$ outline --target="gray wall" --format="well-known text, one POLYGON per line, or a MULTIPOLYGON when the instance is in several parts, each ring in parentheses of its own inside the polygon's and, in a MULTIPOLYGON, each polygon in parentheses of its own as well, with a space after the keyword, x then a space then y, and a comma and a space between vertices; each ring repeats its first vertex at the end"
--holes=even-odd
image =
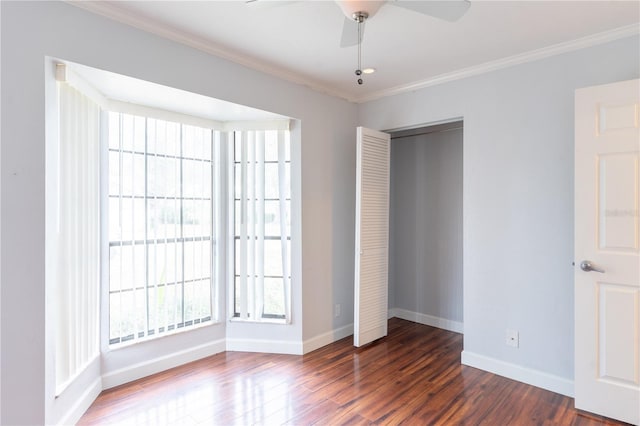
POLYGON ((390 287, 392 307, 462 323, 462 159, 463 151, 462 128, 423 135, 398 138, 391 141, 390 259, 390 287))
MULTIPOLYGON (((103 356, 102 374, 154 357, 159 357, 227 337, 270 340, 300 346, 304 341, 331 331, 336 327, 347 327, 353 322, 353 279, 356 105, 308 89, 87 12, 63 2, 2 2, 1 7, 1 192, 1 313, 1 424, 42 424, 55 421, 51 368, 52 348, 45 332, 47 295, 45 276, 45 91, 46 56, 51 56, 200 94, 274 112, 301 120, 301 144, 297 149, 299 179, 296 183, 300 215, 298 222, 301 246, 294 258, 292 325, 244 324, 227 327, 226 322, 135 346, 126 357, 122 349, 103 356), (342 303, 342 316, 334 318, 333 305, 342 303)), ((222 290, 222 304, 227 303, 222 290)))
POLYGON ((573 391, 573 200, 574 90, 578 88, 640 77, 640 37, 635 36, 412 92, 365 103, 359 108, 359 123, 364 126, 381 129, 405 128, 460 117, 464 118, 463 196, 464 352, 490 364, 514 368, 525 375, 545 373, 543 380, 565 393, 573 391), (506 328, 520 330, 520 349, 505 346, 506 328))
MULTIPOLYGON (((45 113, 44 62, 48 55, 300 119, 302 123, 301 169, 301 270, 293 291, 293 324, 288 327, 252 327, 244 330, 250 337, 296 342, 307 340, 352 322, 355 183, 355 124, 381 129, 408 127, 454 117, 465 118, 464 182, 464 292, 465 350, 566 378, 572 378, 573 360, 573 250, 573 93, 575 88, 638 77, 640 64, 638 36, 362 105, 351 104, 112 21, 59 2, 2 2, 1 19, 1 234, 1 389, 2 424, 45 424, 45 409, 53 397, 46 385, 45 363, 50 362, 44 330, 46 301, 44 237, 45 209, 45 113), (521 349, 504 347, 504 328, 521 330, 521 349), (333 318, 333 303, 342 303, 342 317, 333 318), (6 319, 21 318, 20 325, 6 319)), ((226 335, 222 325, 171 340, 170 346, 196 345, 226 335)), ((151 350, 139 356, 163 355, 151 350)))

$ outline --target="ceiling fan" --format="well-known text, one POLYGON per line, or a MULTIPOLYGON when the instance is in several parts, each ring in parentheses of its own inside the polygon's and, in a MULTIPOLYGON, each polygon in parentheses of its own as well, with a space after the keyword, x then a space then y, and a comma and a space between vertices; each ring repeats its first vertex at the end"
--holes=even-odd
POLYGON ((457 21, 466 13, 470 6, 470 0, 429 0, 425 1, 409 0, 393 0, 383 1, 367 0, 363 1, 353 0, 335 0, 345 16, 340 47, 346 47, 353 46, 362 41, 364 30, 364 22, 374 16, 382 6, 386 4, 399 7, 447 21, 452 22, 457 21), (358 37, 358 23, 361 24, 360 34, 358 37))
MULTIPOLYGON (((334 0, 340 8, 345 16, 340 45, 342 47, 358 46, 358 66, 355 72, 358 84, 363 85, 362 73, 367 73, 367 69, 362 70, 361 61, 362 57, 361 48, 363 39, 365 22, 376 14, 382 6, 387 4, 399 7, 447 21, 452 22, 457 21, 466 13, 470 6, 470 0, 350 0, 334 0)), ((248 4, 263 4, 268 3, 282 5, 295 2, 293 1, 265 0, 244 0, 248 4)), ((373 73, 373 69, 368 69, 373 73)))
MULTIPOLYGON (((452 22, 456 21, 464 15, 470 6, 470 0, 363 0, 334 0, 345 16, 340 46, 345 47, 355 46, 362 41, 365 21, 373 17, 381 7, 387 4, 399 7, 447 21, 452 22), (360 36, 357 30, 360 23, 360 36)), ((297 1, 265 0, 245 0, 245 3, 255 5, 284 5, 296 2, 297 1)))

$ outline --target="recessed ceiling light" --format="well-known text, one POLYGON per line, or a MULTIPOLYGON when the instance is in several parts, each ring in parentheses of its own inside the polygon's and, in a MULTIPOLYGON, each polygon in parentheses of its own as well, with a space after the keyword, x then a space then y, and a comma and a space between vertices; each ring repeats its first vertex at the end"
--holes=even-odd
POLYGON ((371 74, 375 72, 377 70, 374 68, 366 68, 361 71, 365 74, 371 74))

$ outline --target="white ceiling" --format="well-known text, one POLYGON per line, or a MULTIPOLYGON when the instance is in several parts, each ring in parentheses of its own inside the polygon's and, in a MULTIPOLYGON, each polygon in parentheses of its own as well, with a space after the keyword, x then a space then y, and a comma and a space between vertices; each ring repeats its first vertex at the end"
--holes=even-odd
POLYGON ((79 6, 252 67, 352 101, 362 101, 417 88, 454 78, 504 66, 638 33, 640 26, 640 1, 490 1, 472 0, 470 9, 459 21, 452 23, 390 5, 384 5, 374 17, 367 21, 363 47, 363 67, 374 67, 378 72, 364 77, 363 86, 356 85, 357 47, 339 48, 344 16, 334 1, 267 1, 250 4, 240 1, 114 1, 73 3, 79 6))

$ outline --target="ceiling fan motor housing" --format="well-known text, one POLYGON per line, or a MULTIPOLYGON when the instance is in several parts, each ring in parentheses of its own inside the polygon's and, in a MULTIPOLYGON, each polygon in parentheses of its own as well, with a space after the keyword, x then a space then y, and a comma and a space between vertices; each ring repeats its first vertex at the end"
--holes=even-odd
POLYGON ((374 16, 380 8, 386 2, 382 1, 368 1, 346 0, 336 0, 336 2, 346 17, 350 19, 358 20, 357 16, 364 16, 364 19, 374 16))

